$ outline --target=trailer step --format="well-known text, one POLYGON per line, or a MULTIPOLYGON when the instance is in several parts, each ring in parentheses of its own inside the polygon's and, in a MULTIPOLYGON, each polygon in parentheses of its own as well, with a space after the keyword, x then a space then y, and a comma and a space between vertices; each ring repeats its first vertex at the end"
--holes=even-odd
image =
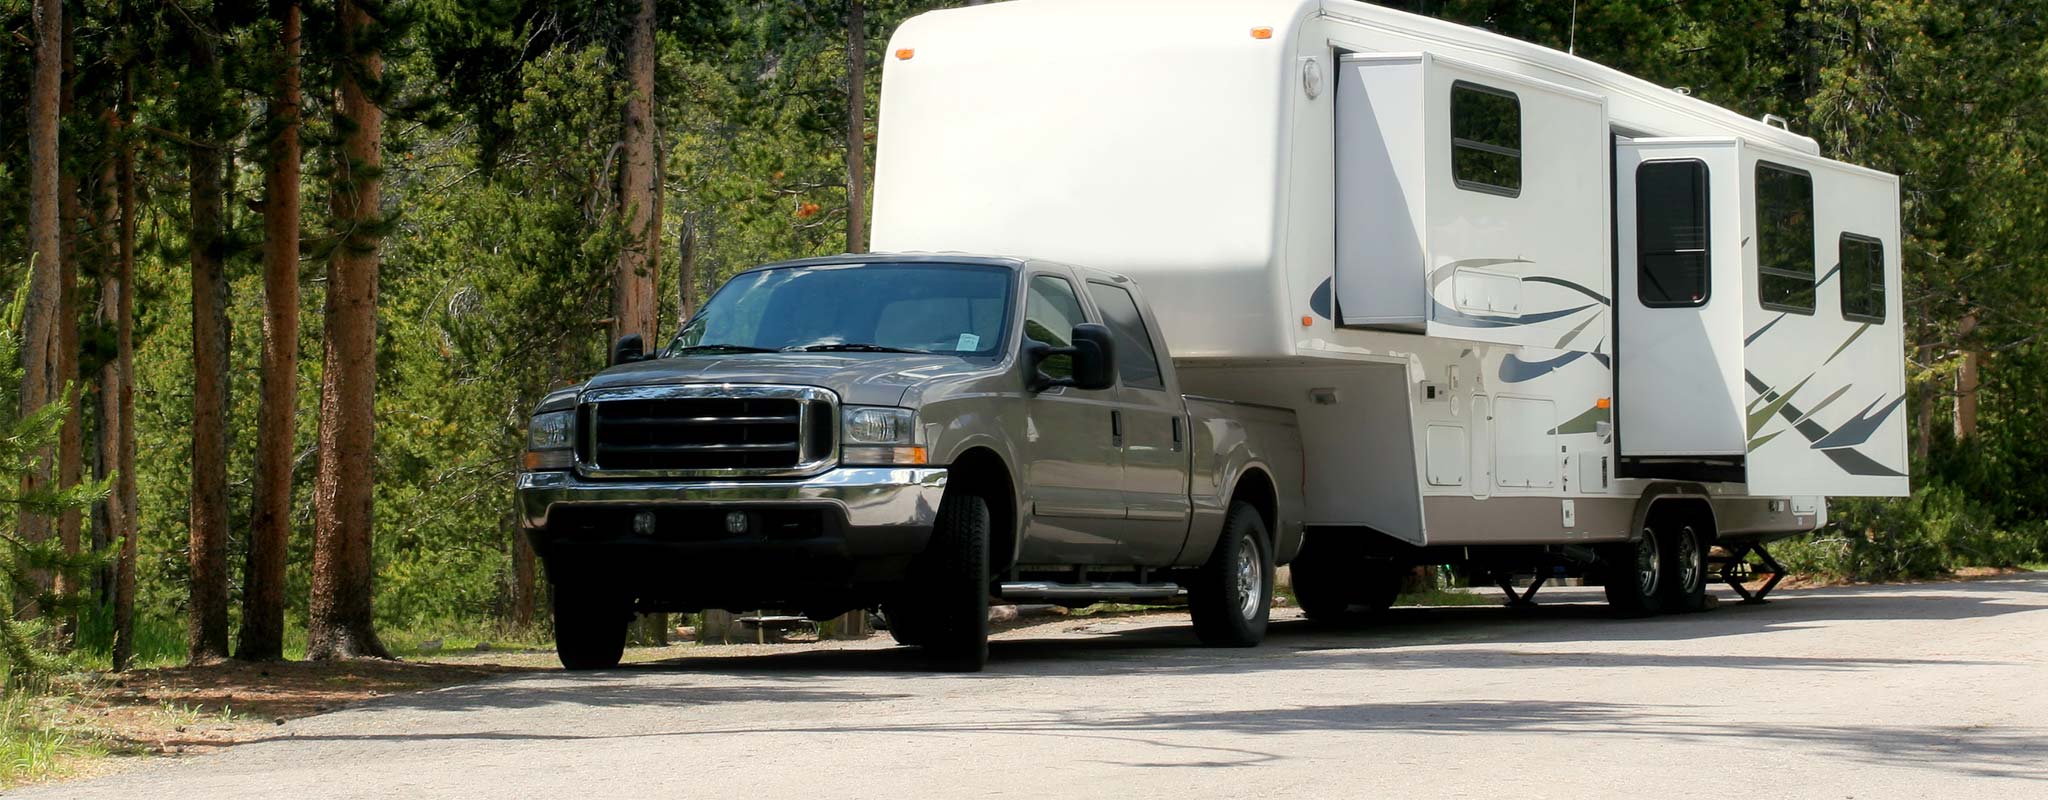
POLYGON ((998 589, 999 596, 1010 601, 1040 601, 1066 605, 1110 601, 1160 601, 1176 599, 1186 591, 1175 583, 1092 582, 1088 583, 1011 582, 1001 584, 998 589))

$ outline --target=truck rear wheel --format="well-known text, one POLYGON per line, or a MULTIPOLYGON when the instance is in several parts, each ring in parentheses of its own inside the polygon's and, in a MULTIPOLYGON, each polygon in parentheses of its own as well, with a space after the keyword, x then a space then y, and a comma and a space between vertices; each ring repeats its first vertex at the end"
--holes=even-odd
POLYGON ((1275 570, 1266 525, 1256 509, 1247 503, 1237 502, 1231 505, 1213 555, 1199 570, 1189 592, 1190 610, 1198 638, 1208 646, 1250 647, 1262 641, 1268 625, 1275 570))
POLYGON ((1608 603, 1618 616, 1637 617, 1653 615, 1663 610, 1669 558, 1664 555, 1664 538, 1655 529, 1646 527, 1636 541, 1602 546, 1600 551, 1603 567, 1602 578, 1608 603))
POLYGON ((885 603, 881 609, 889 633, 897 644, 903 646, 921 646, 925 639, 921 627, 922 621, 915 610, 914 601, 902 600, 885 603))
POLYGON ((552 598, 556 646, 559 660, 565 669, 573 671, 615 668, 621 661, 632 616, 630 604, 626 599, 590 583, 564 581, 553 585, 552 598))
POLYGON ((935 668, 948 671, 977 672, 984 668, 988 659, 989 547, 992 522, 988 505, 982 497, 964 492, 948 492, 941 504, 930 541, 913 566, 912 590, 918 604, 909 616, 911 636, 924 648, 929 663, 935 668))
POLYGON ((1406 570, 1389 560, 1369 558, 1357 538, 1334 533, 1314 533, 1305 540, 1302 551, 1290 566, 1293 593, 1305 616, 1317 623, 1354 624, 1364 622, 1389 608, 1396 602, 1406 577, 1406 570))

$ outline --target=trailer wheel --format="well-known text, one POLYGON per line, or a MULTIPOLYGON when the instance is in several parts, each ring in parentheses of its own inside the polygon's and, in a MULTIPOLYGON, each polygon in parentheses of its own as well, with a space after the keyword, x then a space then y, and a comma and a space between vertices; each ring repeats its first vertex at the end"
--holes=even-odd
POLYGON ((942 501, 928 546, 913 565, 913 591, 920 595, 916 611, 910 614, 912 638, 923 647, 930 666, 944 671, 979 672, 988 661, 989 546, 992 523, 987 501, 967 492, 948 492, 942 501))
POLYGON ((1625 617, 1638 617, 1656 614, 1662 610, 1669 560, 1664 554, 1663 542, 1667 538, 1647 526, 1635 541, 1603 546, 1599 551, 1603 564, 1603 581, 1608 603, 1617 615, 1625 617))
POLYGON ((1368 558, 1356 538, 1311 535, 1304 542, 1302 551, 1289 566, 1293 594, 1304 615, 1313 622, 1342 625, 1365 623, 1396 603, 1408 571, 1391 560, 1368 558))
POLYGON ((884 604, 881 610, 888 632, 899 645, 913 647, 923 645, 925 638, 922 627, 923 621, 918 615, 914 605, 909 601, 894 601, 884 604))
POLYGON ((1664 594, 1661 600, 1662 610, 1668 613, 1682 613, 1702 610, 1705 606, 1705 587, 1707 580, 1707 544, 1691 524, 1668 526, 1660 545, 1666 564, 1661 588, 1664 594))
POLYGON ((559 581, 551 591, 558 659, 566 670, 583 671, 616 667, 621 661, 632 616, 630 603, 616 594, 587 581, 559 581))
POLYGON ((1188 594, 1190 610, 1198 637, 1206 646, 1255 647, 1263 639, 1269 619, 1275 569, 1266 526, 1258 511, 1248 503, 1234 502, 1227 515, 1222 533, 1210 558, 1199 570, 1188 594))

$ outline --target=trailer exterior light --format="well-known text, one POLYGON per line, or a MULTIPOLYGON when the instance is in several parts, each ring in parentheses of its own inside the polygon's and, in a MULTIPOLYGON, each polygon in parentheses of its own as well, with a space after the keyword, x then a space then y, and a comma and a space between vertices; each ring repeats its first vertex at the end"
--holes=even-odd
POLYGON ((1611 398, 1605 397, 1596 399, 1596 408, 1602 410, 1606 410, 1611 408, 1612 402, 1611 398))
POLYGON ((916 51, 912 48, 902 48, 895 51, 896 58, 906 61, 912 59, 916 51))
POLYGON ((1274 30, 1270 27, 1253 27, 1250 32, 1253 39, 1266 40, 1271 38, 1274 30))

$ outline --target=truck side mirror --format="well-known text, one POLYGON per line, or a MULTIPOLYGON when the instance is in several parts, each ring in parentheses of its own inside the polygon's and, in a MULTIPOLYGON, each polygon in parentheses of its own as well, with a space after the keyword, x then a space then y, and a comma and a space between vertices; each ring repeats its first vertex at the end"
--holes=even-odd
POLYGON ((1101 324, 1085 323, 1074 327, 1071 333, 1072 346, 1054 347, 1039 341, 1027 339, 1025 353, 1032 375, 1029 388, 1035 392, 1057 387, 1070 386, 1085 390, 1099 390, 1114 387, 1117 377, 1114 358, 1114 347, 1109 330, 1101 324), (1056 356, 1067 356, 1070 360, 1070 375, 1053 377, 1042 370, 1043 361, 1056 356))
POLYGON ((1072 332, 1073 350, 1073 384, 1076 388, 1086 390, 1101 390, 1113 387, 1117 379, 1112 333, 1105 325, 1091 323, 1076 325, 1072 332))
POLYGON ((611 350, 610 365, 614 366, 644 360, 644 350, 643 337, 637 333, 631 333, 622 336, 616 341, 611 350))

